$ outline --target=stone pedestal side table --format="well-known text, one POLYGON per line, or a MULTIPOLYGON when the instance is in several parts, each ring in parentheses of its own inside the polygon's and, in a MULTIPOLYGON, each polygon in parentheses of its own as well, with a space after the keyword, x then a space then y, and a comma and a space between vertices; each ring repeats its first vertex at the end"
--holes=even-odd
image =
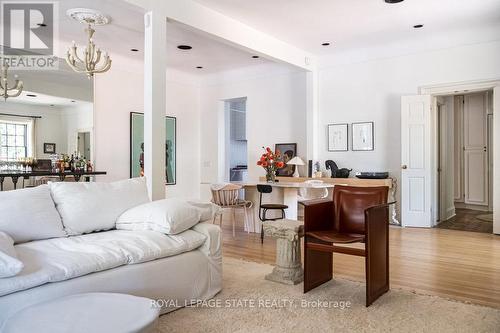
POLYGON ((271 273, 265 276, 265 279, 285 284, 294 285, 303 282, 303 271, 301 261, 301 250, 300 239, 303 235, 303 222, 292 220, 283 219, 274 221, 266 221, 263 225, 265 235, 270 236, 277 239, 276 256, 276 265, 271 273))

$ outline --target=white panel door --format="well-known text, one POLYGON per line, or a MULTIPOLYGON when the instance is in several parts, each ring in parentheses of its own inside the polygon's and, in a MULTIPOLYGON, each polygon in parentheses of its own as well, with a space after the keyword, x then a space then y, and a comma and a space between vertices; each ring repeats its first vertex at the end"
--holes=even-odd
POLYGON ((487 206, 488 202, 488 151, 487 153, 488 137, 486 95, 485 93, 466 95, 464 98, 464 195, 465 193, 464 201, 468 204, 482 205, 487 206))
POLYGON ((401 154, 402 165, 401 186, 401 200, 402 222, 402 226, 423 227, 431 227, 432 223, 431 216, 431 156, 432 152, 431 147, 431 101, 432 99, 430 95, 402 96, 401 133, 401 145, 402 149, 401 154))
POLYGON ((480 150, 466 150, 464 155, 465 177, 465 203, 479 205, 488 205, 488 168, 487 153, 480 150))
POLYGON ((493 96, 493 133, 492 131, 493 139, 493 185, 493 231, 496 234, 500 234, 500 173, 496 171, 500 170, 500 153, 497 152, 500 148, 500 118, 499 114, 500 110, 500 86, 494 87, 493 96))

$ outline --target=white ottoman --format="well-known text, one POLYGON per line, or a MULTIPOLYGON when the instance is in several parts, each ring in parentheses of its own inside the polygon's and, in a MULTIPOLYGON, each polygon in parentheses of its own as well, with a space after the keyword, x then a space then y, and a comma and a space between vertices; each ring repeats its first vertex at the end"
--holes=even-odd
POLYGON ((150 299, 123 294, 103 293, 87 293, 63 297, 58 299, 34 305, 20 311, 8 319, 1 331, 5 333, 13 332, 20 333, 28 332, 49 333, 86 333, 93 332, 112 333, 139 332, 143 333, 156 332, 160 309, 153 307, 150 299))

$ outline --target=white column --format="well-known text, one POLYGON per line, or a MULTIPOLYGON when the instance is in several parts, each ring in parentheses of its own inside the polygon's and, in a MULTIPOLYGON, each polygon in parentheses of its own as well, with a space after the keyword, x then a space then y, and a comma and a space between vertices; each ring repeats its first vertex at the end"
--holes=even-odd
POLYGON ((151 11, 145 14, 144 78, 144 162, 145 174, 147 181, 149 195, 152 200, 157 200, 165 198, 165 126, 166 104, 166 32, 166 17, 160 13, 151 11))
MULTIPOLYGON (((307 127, 306 131, 307 135, 307 152, 306 156, 307 160, 313 160, 313 164, 319 158, 318 141, 320 129, 319 128, 319 96, 318 71, 315 69, 306 73, 307 79, 306 85, 307 93, 306 91, 307 101, 307 110, 306 123, 307 127)), ((307 175, 307 165, 305 171, 307 175)))

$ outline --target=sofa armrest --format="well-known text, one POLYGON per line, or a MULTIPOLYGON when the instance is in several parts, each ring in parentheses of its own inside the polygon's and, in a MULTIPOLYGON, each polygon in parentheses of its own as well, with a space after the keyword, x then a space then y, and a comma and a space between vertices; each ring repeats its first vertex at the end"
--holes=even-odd
POLYGON ((202 234, 206 236, 207 238, 204 243, 199 249, 206 255, 210 257, 218 257, 222 255, 222 235, 220 227, 209 222, 203 222, 196 225, 191 229, 202 234))
POLYGON ((319 200, 310 200, 301 203, 304 205, 304 232, 317 231, 321 231, 330 230, 334 228, 334 203, 330 200, 321 199, 319 200))

